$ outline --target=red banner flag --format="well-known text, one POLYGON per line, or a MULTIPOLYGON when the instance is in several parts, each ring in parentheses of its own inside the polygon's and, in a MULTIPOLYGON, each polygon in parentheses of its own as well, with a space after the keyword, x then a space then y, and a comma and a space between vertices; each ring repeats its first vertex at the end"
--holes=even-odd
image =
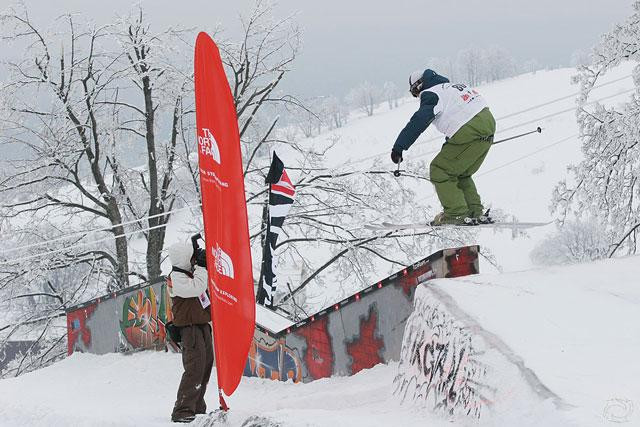
MULTIPOLYGON (((233 100, 217 46, 206 33, 200 32, 196 40, 194 69, 197 131, 200 179, 209 282, 218 386, 228 397, 234 392, 240 381, 246 362, 255 327, 255 301, 241 153, 237 118, 233 100)), ((221 405, 225 407, 221 394, 221 405)))

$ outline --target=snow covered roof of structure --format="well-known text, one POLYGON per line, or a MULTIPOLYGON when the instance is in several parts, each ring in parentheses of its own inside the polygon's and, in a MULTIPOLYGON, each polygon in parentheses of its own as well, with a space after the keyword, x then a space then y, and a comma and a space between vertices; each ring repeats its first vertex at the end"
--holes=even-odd
POLYGON ((264 328, 268 329, 269 332, 274 333, 278 333, 291 326, 296 322, 282 315, 259 304, 256 304, 256 324, 264 328))

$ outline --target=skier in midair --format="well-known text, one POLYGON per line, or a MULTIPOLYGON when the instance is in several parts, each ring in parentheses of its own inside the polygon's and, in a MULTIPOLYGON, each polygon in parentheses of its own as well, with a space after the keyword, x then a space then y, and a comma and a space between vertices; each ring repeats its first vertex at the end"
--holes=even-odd
POLYGON ((432 122, 436 129, 445 135, 445 143, 430 165, 430 180, 433 184, 443 209, 430 224, 435 226, 444 224, 467 225, 493 222, 484 209, 472 177, 482 164, 492 144, 495 131, 495 120, 482 96, 474 89, 462 84, 452 84, 449 80, 430 69, 423 72, 417 71, 411 74, 409 79, 410 93, 415 97, 420 97, 420 107, 397 137, 391 153, 391 160, 398 165, 403 159, 402 152, 410 147, 432 122))

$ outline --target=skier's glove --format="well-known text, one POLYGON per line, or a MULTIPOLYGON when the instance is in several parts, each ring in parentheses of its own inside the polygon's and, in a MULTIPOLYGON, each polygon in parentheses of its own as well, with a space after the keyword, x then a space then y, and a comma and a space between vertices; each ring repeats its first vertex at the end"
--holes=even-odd
POLYGON ((393 162, 393 163, 397 164, 403 161, 402 152, 394 149, 392 149, 391 155, 391 159, 393 162))

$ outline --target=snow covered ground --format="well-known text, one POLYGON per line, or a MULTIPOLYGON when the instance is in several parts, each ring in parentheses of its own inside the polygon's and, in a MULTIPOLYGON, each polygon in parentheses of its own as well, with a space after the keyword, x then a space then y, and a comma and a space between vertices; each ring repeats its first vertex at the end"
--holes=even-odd
MULTIPOLYGON (((549 402, 532 402, 525 410, 495 403, 480 421, 451 420, 399 402, 391 391, 398 364, 380 365, 351 377, 336 377, 305 384, 284 383, 245 377, 229 402, 232 409, 226 425, 239 426, 252 416, 262 417, 256 425, 302 426, 440 426, 461 425, 499 426, 600 426, 620 422, 640 426, 640 364, 636 362, 640 349, 640 289, 636 278, 640 276, 640 256, 580 265, 550 268, 505 274, 484 274, 455 279, 440 279, 428 284, 447 294, 485 330, 497 336, 555 393, 568 405, 566 409, 557 409, 549 402)), ((102 356, 76 354, 47 368, 17 378, 0 381, 0 425, 75 426, 167 426, 181 371, 180 355, 168 353, 144 352, 130 355, 112 354, 102 356)), ((215 391, 209 388, 207 402, 215 406, 215 391)))
MULTIPOLYGON (((0 381, 0 425, 67 426, 71 425, 155 426, 170 425, 170 415, 182 369, 179 354, 144 352, 128 356, 117 354, 101 355, 77 354, 46 369, 14 379, 0 381)), ((245 377, 234 397, 228 399, 231 407, 229 426, 241 425, 246 418, 256 415, 290 426, 393 425, 397 420, 406 425, 421 425, 416 417, 402 411, 392 401, 390 390, 394 373, 394 365, 381 365, 350 378, 334 378, 307 384, 282 383, 245 377)), ((217 400, 216 391, 209 389, 207 401, 212 406, 217 400)))

